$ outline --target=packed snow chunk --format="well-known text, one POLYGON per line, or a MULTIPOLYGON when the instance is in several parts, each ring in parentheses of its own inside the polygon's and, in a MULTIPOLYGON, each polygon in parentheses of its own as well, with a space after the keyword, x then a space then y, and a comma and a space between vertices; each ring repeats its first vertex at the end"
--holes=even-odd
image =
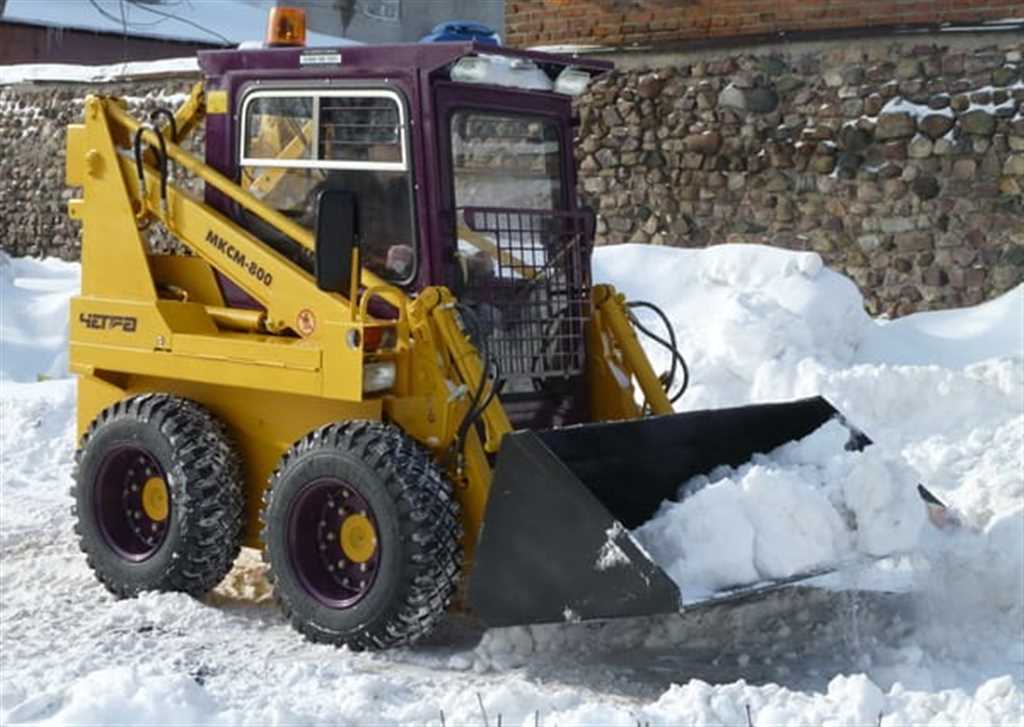
POLYGON ((791 577, 836 562, 845 548, 842 520, 822 491, 809 484, 798 472, 755 466, 743 477, 740 485, 743 491, 743 505, 755 532, 754 566, 762 579, 777 579, 791 577))
POLYGON ((916 490, 916 475, 910 467, 898 459, 890 458, 878 451, 877 445, 861 454, 851 456, 852 464, 842 481, 845 506, 855 516, 856 548, 861 553, 878 557, 910 551, 917 542, 919 534, 925 522, 925 509, 916 490))
POLYGON ((687 603, 733 587, 795 576, 831 567, 858 554, 877 558, 913 550, 925 521, 925 507, 916 494, 916 475, 908 465, 876 445, 859 452, 844 449, 851 433, 839 421, 831 421, 804 439, 785 445, 738 468, 718 468, 709 478, 696 478, 681 486, 682 501, 663 504, 655 516, 633 533, 681 589, 687 603))
POLYGON ((685 601, 697 600, 722 590, 759 580, 760 576, 754 564, 755 531, 742 504, 743 492, 730 479, 706 487, 682 502, 666 502, 652 519, 632 533, 653 558, 680 587, 685 601))
POLYGON ((910 551, 915 545, 924 522, 924 507, 916 491, 917 474, 900 456, 877 442, 859 451, 846 451, 852 432, 835 418, 804 439, 781 447, 771 456, 779 464, 818 467, 821 471, 810 476, 820 478, 821 487, 828 492, 833 505, 846 518, 855 538, 854 548, 861 553, 878 557, 910 551))
POLYGON ((838 675, 829 682, 826 696, 829 702, 835 705, 835 724, 852 725, 875 725, 885 712, 886 702, 883 692, 864 673, 851 676, 838 675))

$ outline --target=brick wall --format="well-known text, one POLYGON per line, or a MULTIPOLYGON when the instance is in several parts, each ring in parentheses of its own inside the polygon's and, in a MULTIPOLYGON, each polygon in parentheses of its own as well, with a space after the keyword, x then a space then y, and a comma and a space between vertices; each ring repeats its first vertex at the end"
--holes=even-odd
POLYGON ((131 36, 115 33, 67 28, 59 28, 2 19, 0 23, 0 65, 23 63, 81 63, 95 65, 121 62, 127 59, 134 61, 192 56, 199 50, 223 48, 221 44, 200 43, 158 38, 131 36))
POLYGON ((750 36, 790 32, 947 23, 977 23, 1008 18, 1024 18, 1024 1, 1020 0, 509 0, 506 4, 506 32, 508 45, 515 46, 566 44, 595 44, 608 46, 662 44, 685 40, 750 36))

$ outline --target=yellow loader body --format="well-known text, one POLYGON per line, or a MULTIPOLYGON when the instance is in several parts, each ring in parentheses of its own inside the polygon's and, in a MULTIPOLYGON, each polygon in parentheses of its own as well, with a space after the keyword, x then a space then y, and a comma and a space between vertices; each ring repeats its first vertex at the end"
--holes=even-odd
MULTIPOLYGON (((82 289, 71 305, 70 364, 79 377, 77 503, 84 546, 101 580, 119 596, 151 588, 201 592, 225 573, 239 544, 264 549, 283 605, 300 631, 314 639, 372 649, 409 641, 424 633, 449 604, 460 577, 469 577, 468 607, 493 624, 641 615, 681 609, 681 592, 628 534, 689 478, 720 464, 734 464, 810 432, 838 413, 822 398, 763 408, 674 414, 671 400, 639 343, 625 299, 609 285, 590 285, 584 215, 555 210, 542 216, 495 208, 467 209, 478 225, 457 223, 458 239, 510 274, 493 282, 493 298, 516 306, 481 305, 472 313, 448 287, 399 288, 361 264, 357 236, 343 224, 356 202, 343 190, 320 191, 315 231, 257 198, 275 191, 316 130, 312 123, 264 127, 257 142, 281 146, 276 168, 251 173, 250 191, 183 149, 180 142, 210 114, 226 115, 232 107, 223 90, 198 85, 162 128, 133 119, 118 98, 88 97, 83 122, 67 130, 67 184, 83 190, 68 212, 82 223, 82 289), (516 344, 544 334, 557 343, 521 360, 521 380, 543 390, 542 367, 572 360, 585 390, 587 418, 574 427, 515 432, 509 412, 516 393, 504 391, 487 346, 513 345, 496 334, 482 344, 481 329, 509 330, 545 289, 571 301, 516 344), (317 261, 312 271, 267 242, 252 224, 188 193, 171 179, 171 170, 196 176, 213 192, 317 261), (189 251, 186 255, 152 255, 144 235, 151 224, 164 227, 189 251), (623 554, 615 568, 597 568, 594 561, 610 542, 623 554), (485 234, 487 220, 532 219, 517 229, 485 234), (240 307, 225 294, 223 279, 240 289, 252 304, 240 307), (575 247, 538 249, 549 234, 574 241, 575 247), (193 557, 201 577, 174 564, 193 557), (562 268, 575 270, 579 281, 557 278, 562 268), (227 503, 197 514, 214 497, 227 503), (210 537, 194 534, 212 522, 210 537)), ((369 108, 383 93, 358 91, 358 109, 369 108)), ((480 257, 467 254, 465 273, 479 273, 480 257)))

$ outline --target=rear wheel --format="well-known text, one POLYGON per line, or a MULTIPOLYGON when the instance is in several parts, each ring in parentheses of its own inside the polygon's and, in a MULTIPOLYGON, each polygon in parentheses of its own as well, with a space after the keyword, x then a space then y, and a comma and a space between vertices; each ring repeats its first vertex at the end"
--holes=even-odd
POLYGON ((263 504, 265 555, 277 599, 295 628, 312 640, 363 649, 378 649, 412 642, 430 631, 444 614, 456 590, 461 560, 459 513, 449 485, 429 454, 395 427, 375 422, 351 422, 328 425, 306 436, 289 450, 272 478, 263 504))
POLYGON ((125 598, 147 590, 187 592, 198 597, 214 587, 228 572, 240 549, 243 505, 242 473, 238 455, 222 423, 196 402, 165 394, 150 394, 123 400, 104 410, 90 426, 76 455, 75 483, 73 488, 75 529, 88 562, 100 581, 114 594, 125 598))

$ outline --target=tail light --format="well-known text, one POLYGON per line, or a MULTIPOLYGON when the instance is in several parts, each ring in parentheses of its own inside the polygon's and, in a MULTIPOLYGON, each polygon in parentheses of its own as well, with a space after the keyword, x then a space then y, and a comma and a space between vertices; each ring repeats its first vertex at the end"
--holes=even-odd
POLYGON ((382 349, 386 349, 393 348, 396 342, 396 332, 393 326, 368 326, 363 328, 363 349, 367 352, 372 352, 382 349))

